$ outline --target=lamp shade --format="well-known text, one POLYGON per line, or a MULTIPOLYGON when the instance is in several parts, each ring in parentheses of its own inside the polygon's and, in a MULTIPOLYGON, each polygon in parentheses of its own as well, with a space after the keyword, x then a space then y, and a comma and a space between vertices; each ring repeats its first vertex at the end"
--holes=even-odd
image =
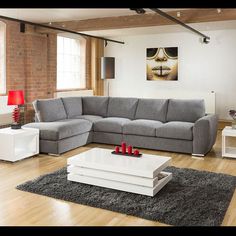
POLYGON ((13 91, 14 90, 8 92, 8 105, 23 105, 24 103, 24 95, 22 90, 15 90, 13 91))
POLYGON ((101 79, 114 79, 115 77, 115 58, 113 57, 101 57, 101 79))

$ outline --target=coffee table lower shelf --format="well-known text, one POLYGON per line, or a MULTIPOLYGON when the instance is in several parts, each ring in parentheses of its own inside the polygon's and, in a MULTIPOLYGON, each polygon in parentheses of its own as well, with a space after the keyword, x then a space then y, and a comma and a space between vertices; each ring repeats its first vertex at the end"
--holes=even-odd
MULTIPOLYGON (((149 196, 153 196, 159 192, 172 178, 172 173, 162 171, 161 174, 165 174, 167 176, 157 181, 152 181, 156 184, 153 187, 140 185, 131 183, 117 181, 115 180, 110 180, 109 178, 105 179, 106 178, 100 178, 91 176, 81 175, 77 173, 70 172, 71 168, 69 165, 68 170, 68 174, 67 179, 70 181, 78 182, 97 186, 109 188, 123 191, 135 193, 149 196)), ((145 180, 143 182, 148 181, 144 179, 149 179, 150 178, 142 178, 145 180)), ((135 176, 131 176, 131 178, 135 179, 135 176)), ((140 179, 140 177, 137 177, 137 179, 140 179)), ((150 180, 154 180, 155 179, 151 179, 150 180)), ((138 181, 136 182, 139 183, 138 181)))

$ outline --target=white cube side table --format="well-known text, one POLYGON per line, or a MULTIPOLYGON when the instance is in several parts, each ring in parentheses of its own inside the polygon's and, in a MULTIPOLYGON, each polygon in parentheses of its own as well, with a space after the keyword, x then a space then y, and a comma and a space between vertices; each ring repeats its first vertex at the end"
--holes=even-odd
POLYGON ((222 157, 227 157, 236 158, 236 145, 235 147, 227 146, 227 137, 235 137, 236 139, 236 129, 232 129, 232 127, 228 126, 227 126, 223 129, 222 134, 222 157))
POLYGON ((3 160, 13 162, 32 156, 37 155, 39 152, 39 129, 29 128, 14 129, 8 128, 2 128, 4 129, 0 129, 0 160, 3 160))

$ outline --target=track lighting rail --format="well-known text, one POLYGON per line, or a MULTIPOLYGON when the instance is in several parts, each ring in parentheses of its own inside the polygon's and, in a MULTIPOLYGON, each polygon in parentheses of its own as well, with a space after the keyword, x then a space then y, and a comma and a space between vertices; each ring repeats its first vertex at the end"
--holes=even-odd
POLYGON ((96 36, 91 35, 77 32, 75 31, 69 30, 62 28, 46 25, 38 23, 36 23, 28 21, 21 20, 14 18, 4 16, 0 15, 0 19, 3 19, 17 22, 21 23, 20 25, 23 29, 22 24, 26 24, 36 26, 42 27, 54 30, 66 32, 83 36, 99 39, 104 40, 106 42, 111 42, 115 43, 124 44, 124 42, 110 39, 102 37, 96 36))
MULTIPOLYGON (((162 11, 157 8, 148 8, 151 10, 168 19, 188 29, 189 30, 193 31, 193 32, 198 34, 199 35, 203 38, 203 43, 209 43, 210 41, 210 37, 206 35, 205 35, 193 28, 187 25, 181 21, 162 11)), ((130 8, 130 10, 132 10, 136 11, 137 14, 145 14, 146 11, 142 8, 130 8)))
POLYGON ((205 35, 200 32, 189 26, 177 19, 162 11, 157 8, 149 8, 153 11, 169 19, 170 20, 174 21, 175 23, 179 24, 188 29, 198 34, 202 37, 203 37, 203 42, 205 43, 209 42, 210 38, 210 37, 205 35))

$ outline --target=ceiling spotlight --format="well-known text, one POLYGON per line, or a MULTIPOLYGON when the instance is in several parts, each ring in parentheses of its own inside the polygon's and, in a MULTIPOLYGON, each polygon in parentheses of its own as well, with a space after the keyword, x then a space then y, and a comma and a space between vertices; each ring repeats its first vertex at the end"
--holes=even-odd
POLYGON ((219 7, 217 10, 218 13, 221 13, 221 9, 219 7))
POLYGON ((52 22, 47 23, 50 25, 52 25, 52 22))
POLYGON ((21 22, 20 25, 20 31, 21 33, 25 33, 25 24, 21 22))
POLYGON ((137 14, 144 14, 146 11, 142 8, 130 8, 130 10, 132 10, 136 11, 137 14))
POLYGON ((209 44, 208 43, 210 42, 210 38, 204 37, 203 39, 203 43, 209 44))
POLYGON ((177 12, 177 17, 180 17, 181 16, 180 12, 177 12))

